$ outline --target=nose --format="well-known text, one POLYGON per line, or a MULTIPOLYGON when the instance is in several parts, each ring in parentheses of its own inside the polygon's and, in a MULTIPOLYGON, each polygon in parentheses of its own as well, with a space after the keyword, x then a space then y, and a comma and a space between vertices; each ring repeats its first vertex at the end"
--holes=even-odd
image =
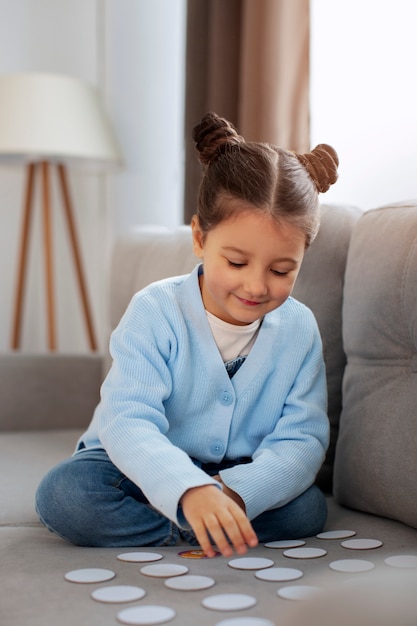
POLYGON ((267 283, 263 273, 251 272, 246 278, 244 286, 246 293, 250 295, 254 299, 262 297, 267 294, 267 283))

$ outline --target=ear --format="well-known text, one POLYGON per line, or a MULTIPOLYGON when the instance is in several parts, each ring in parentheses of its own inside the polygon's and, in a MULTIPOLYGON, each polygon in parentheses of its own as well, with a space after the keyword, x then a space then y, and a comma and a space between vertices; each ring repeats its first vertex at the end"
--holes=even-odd
POLYGON ((191 221, 192 236, 193 248, 193 253, 198 257, 202 259, 204 255, 203 250, 203 234, 200 226, 198 216, 194 215, 191 221))

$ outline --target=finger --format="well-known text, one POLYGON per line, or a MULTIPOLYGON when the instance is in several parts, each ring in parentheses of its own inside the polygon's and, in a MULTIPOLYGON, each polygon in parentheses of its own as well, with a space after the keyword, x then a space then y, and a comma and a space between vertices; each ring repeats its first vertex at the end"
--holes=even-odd
POLYGON ((199 523, 191 524, 192 529, 201 548, 206 556, 210 558, 215 556, 215 552, 209 537, 205 525, 200 522, 199 523))
POLYGON ((253 542, 257 543, 257 538, 252 529, 250 523, 245 514, 241 511, 240 507, 233 505, 230 510, 226 509, 218 512, 216 517, 208 527, 210 533, 217 546, 224 556, 229 556, 233 553, 233 549, 240 554, 244 554, 247 550, 248 541, 242 532, 237 519, 240 518, 240 522, 245 528, 245 523, 251 531, 247 539, 253 544, 253 542), (234 516, 237 514, 237 518, 234 516))
POLYGON ((239 521, 239 529, 246 544, 250 547, 254 547, 258 545, 258 539, 256 534, 250 522, 245 515, 244 519, 239 521))
POLYGON ((211 525, 209 531, 213 541, 220 552, 224 557, 229 557, 233 554, 233 550, 227 537, 221 526, 218 522, 215 524, 211 525))
POLYGON ((233 509, 232 515, 232 519, 224 526, 226 531, 233 546, 238 553, 245 553, 247 550, 247 546, 254 547, 258 544, 258 539, 249 520, 239 507, 233 509))
POLYGON ((229 542, 232 546, 235 551, 239 554, 243 554, 247 552, 247 542, 239 527, 237 523, 233 520, 232 522, 224 525, 224 530, 227 535, 229 542))
POLYGON ((233 550, 231 546, 227 534, 223 531, 228 522, 233 521, 231 515, 226 511, 215 514, 217 513, 212 513, 204 518, 204 522, 206 530, 209 534, 213 542, 222 555, 226 557, 233 555, 233 550), (226 517, 227 522, 223 521, 226 517))

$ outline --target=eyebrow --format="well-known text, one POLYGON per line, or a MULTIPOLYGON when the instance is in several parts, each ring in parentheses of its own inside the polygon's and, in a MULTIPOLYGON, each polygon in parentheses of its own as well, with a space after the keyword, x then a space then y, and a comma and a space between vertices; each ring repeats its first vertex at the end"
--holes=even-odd
MULTIPOLYGON (((247 252, 237 247, 231 246, 223 246, 222 249, 224 251, 235 252, 243 255, 250 256, 247 252)), ((299 263, 299 260, 289 257, 281 257, 283 258, 278 258, 274 259, 273 263, 284 262, 290 262, 295 264, 299 263)))

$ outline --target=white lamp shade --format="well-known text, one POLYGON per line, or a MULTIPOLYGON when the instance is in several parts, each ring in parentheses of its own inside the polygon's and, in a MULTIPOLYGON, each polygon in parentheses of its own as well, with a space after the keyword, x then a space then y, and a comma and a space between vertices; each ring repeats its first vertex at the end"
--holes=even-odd
POLYGON ((29 73, 0 76, 0 160, 21 160, 33 162, 43 160, 62 162, 77 160, 87 161, 99 165, 122 164, 122 157, 97 91, 94 87, 75 78, 56 74, 29 73))

